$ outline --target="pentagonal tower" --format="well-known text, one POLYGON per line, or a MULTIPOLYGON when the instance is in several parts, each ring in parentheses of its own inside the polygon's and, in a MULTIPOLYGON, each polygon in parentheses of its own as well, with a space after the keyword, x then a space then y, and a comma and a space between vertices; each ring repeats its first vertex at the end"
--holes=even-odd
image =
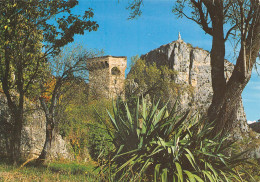
POLYGON ((114 98, 118 96, 120 96, 124 98, 124 87, 125 75, 125 71, 127 64, 127 57, 105 56, 101 57, 99 57, 93 58, 88 60, 89 78, 89 86, 90 96, 97 99, 102 97, 109 98, 114 98))

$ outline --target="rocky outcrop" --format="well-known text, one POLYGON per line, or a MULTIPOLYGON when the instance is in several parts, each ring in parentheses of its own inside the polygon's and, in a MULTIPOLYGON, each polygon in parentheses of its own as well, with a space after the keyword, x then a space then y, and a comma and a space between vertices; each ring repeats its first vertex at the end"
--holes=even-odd
MULTIPOLYGON (((202 111, 206 111, 210 104, 213 96, 211 76, 210 56, 209 52, 199 48, 195 48, 180 39, 173 42, 162 46, 142 56, 141 55, 141 59, 145 59, 147 64, 155 62, 157 66, 166 65, 170 68, 174 70, 178 73, 174 79, 176 83, 193 86, 192 87, 194 91, 193 95, 185 93, 182 93, 180 100, 182 108, 186 109, 192 107, 199 109, 202 111)), ((240 102, 240 106, 236 118, 235 127, 237 131, 234 134, 236 138, 241 138, 241 132, 246 134, 249 130, 247 123, 246 117, 241 98, 240 102)), ((228 81, 231 75, 234 68, 233 64, 225 60, 225 76, 228 81)))
MULTIPOLYGON (((35 104, 28 104, 27 102, 27 106, 25 114, 24 125, 22 130, 21 149, 21 158, 26 159, 39 156, 43 148, 45 140, 46 134, 46 121, 45 116, 43 111, 37 108, 35 104)), ((3 94, 0 94, 0 123, 2 124, 7 123, 1 126, 0 133, 0 155, 7 155, 8 153, 9 144, 8 144, 10 136, 9 135, 8 123, 12 122, 11 121, 7 106, 6 100, 3 94)), ((52 143, 51 156, 53 158, 63 158, 70 159, 72 156, 69 151, 69 144, 56 132, 52 143)))
MULTIPOLYGON (((183 93, 180 97, 180 105, 182 109, 193 109, 202 111, 202 112, 207 110, 211 103, 213 94, 211 77, 210 54, 209 52, 197 47, 195 48, 190 44, 186 43, 180 39, 173 42, 162 46, 149 52, 141 57, 141 59, 145 59, 147 64, 155 62, 157 66, 165 65, 174 70, 178 73, 174 80, 175 82, 185 86, 191 86, 193 89, 193 94, 183 93)), ((259 131, 260 122, 255 123, 250 126, 250 129, 247 123, 246 116, 243 106, 242 99, 240 97, 240 106, 236 115, 236 120, 233 125, 233 129, 232 136, 242 142, 240 150, 245 150, 252 149, 248 157, 252 157, 257 159, 260 164, 260 149, 259 145, 260 139, 260 135, 252 131, 251 128, 255 131, 259 131)), ((231 75, 234 68, 234 65, 226 60, 225 63, 225 76, 228 81, 231 75)), ((168 96, 165 96, 170 100, 176 99, 168 96)))
POLYGON ((249 125, 250 128, 252 128, 252 130, 258 133, 260 133, 260 120, 257 121, 257 122, 250 124, 249 125))
MULTIPOLYGON (((27 158, 31 156, 39 156, 43 148, 45 140, 46 134, 46 121, 45 116, 43 111, 39 109, 35 111, 26 115, 26 120, 22 131, 21 152, 23 158, 27 158)), ((50 156, 55 159, 60 158, 70 159, 72 157, 69 151, 70 149, 70 145, 64 140, 63 139, 60 134, 56 131, 53 138, 51 152, 50 156)))

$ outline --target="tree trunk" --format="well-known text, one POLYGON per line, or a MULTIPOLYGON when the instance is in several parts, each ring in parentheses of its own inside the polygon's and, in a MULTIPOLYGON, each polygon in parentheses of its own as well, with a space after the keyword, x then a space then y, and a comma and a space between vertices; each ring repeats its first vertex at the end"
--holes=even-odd
POLYGON ((52 108, 48 108, 48 107, 44 98, 42 97, 39 98, 42 107, 44 111, 46 119, 46 137, 45 141, 44 146, 40 155, 37 160, 38 163, 44 163, 49 156, 51 148, 52 141, 54 133, 54 110, 52 108))
POLYGON ((44 163, 47 158, 48 160, 48 158, 50 154, 51 147, 53 136, 54 128, 54 124, 53 117, 48 116, 47 118, 46 116, 46 137, 45 141, 44 146, 40 155, 37 160, 40 163, 44 163))
MULTIPOLYGON (((213 39, 212 40, 211 61, 211 73, 212 81, 213 95, 212 102, 208 110, 208 118, 210 122, 214 122, 218 123, 218 114, 222 112, 220 111, 225 103, 224 96, 226 92, 226 80, 224 75, 224 71, 225 49, 225 44, 223 28, 223 15, 219 12, 214 12, 217 10, 212 10, 212 14, 211 15, 213 30, 212 35, 213 39)), ((215 135, 214 133, 213 136, 215 135)))
POLYGON ((230 78, 227 83, 224 74, 225 46, 223 27, 224 22, 223 15, 223 3, 220 1, 214 1, 213 4, 205 0, 206 5, 209 10, 212 22, 213 31, 212 36, 213 38, 211 54, 211 64, 212 70, 211 74, 212 76, 213 98, 212 103, 208 110, 208 116, 209 120, 215 124, 214 131, 212 132, 212 136, 216 136, 216 134, 225 132, 229 132, 235 120, 239 106, 239 99, 241 96, 243 90, 247 84, 250 79, 252 71, 253 66, 256 61, 256 58, 259 52, 260 46, 260 20, 259 15, 257 12, 258 5, 256 5, 255 10, 256 11, 252 20, 252 24, 249 29, 247 34, 242 35, 241 40, 241 47, 239 55, 233 72, 230 78))
POLYGON ((23 120, 23 115, 21 110, 20 112, 16 113, 14 117, 14 124, 15 122, 11 135, 11 142, 10 146, 11 152, 10 150, 11 156, 12 164, 17 165, 20 158, 20 154, 21 150, 20 151, 21 141, 21 135, 23 120))
POLYGON ((216 136, 219 132, 223 134, 231 131, 233 125, 235 120, 236 120, 237 114, 239 107, 239 101, 241 97, 242 92, 246 84, 242 84, 237 82, 235 82, 231 85, 234 85, 234 87, 226 90, 226 91, 223 96, 219 98, 221 100, 220 101, 216 103, 216 102, 211 104, 211 109, 214 108, 218 108, 215 110, 209 110, 209 111, 208 115, 212 117, 211 121, 214 121, 215 126, 213 131, 212 136, 216 136))
MULTIPOLYGON (((230 132, 232 128, 233 123, 236 119, 237 113, 239 106, 239 99, 245 87, 250 79, 253 67, 253 64, 256 60, 257 54, 260 48, 260 40, 259 35, 258 37, 259 42, 255 44, 247 50, 247 54, 245 57, 242 48, 241 50, 235 66, 232 75, 223 89, 225 91, 220 94, 217 93, 217 90, 214 91, 213 101, 208 111, 208 114, 210 121, 215 121, 215 126, 213 136, 220 132, 230 132), (248 70, 245 72, 244 66, 248 70), (251 60, 249 62, 249 53, 251 60), (246 61, 244 60, 246 56, 246 61)), ((258 29, 258 35, 260 34, 260 27, 259 23, 256 27, 258 26, 257 31, 258 29)), ((211 83, 214 85, 214 81, 211 83)), ((221 91, 221 88, 218 89, 221 91)), ((213 74, 212 77, 213 80, 213 74)))
MULTIPOLYGON (((220 68, 224 70, 224 67, 216 65, 215 61, 216 62, 221 60, 217 60, 214 53, 219 49, 212 49, 211 61, 212 69, 212 74, 213 98, 212 103, 209 108, 208 113, 208 117, 211 122, 214 122, 215 126, 212 136, 216 136, 219 132, 228 132, 231 128, 236 118, 239 105, 239 97, 240 99, 242 94, 243 90, 250 79, 251 75, 252 68, 249 69, 249 73, 245 76, 243 67, 242 63, 243 61, 243 57, 242 50, 239 56, 238 60, 231 77, 226 84, 226 80, 225 82, 220 83, 219 78, 224 79, 223 73, 217 70, 214 74, 214 68, 216 69, 220 68)), ((224 58, 222 62, 224 63, 224 58)), ((214 45, 214 40, 213 43, 214 45)))
POLYGON ((10 150, 11 152, 10 144, 11 144, 10 140, 10 136, 6 133, 4 135, 5 139, 5 143, 7 155, 7 157, 10 150))

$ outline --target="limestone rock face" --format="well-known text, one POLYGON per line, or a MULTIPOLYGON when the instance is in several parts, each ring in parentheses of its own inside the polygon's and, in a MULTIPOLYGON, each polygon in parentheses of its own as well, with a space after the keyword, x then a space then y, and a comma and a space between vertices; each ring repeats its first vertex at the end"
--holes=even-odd
MULTIPOLYGON (((22 132, 21 151, 22 157, 26 159, 26 158, 35 156, 39 156, 43 148, 45 140, 46 134, 46 121, 45 117, 44 112, 40 110, 37 110, 32 113, 29 114, 25 117, 26 119, 22 132)), ((69 144, 64 140, 62 138, 57 132, 54 132, 54 138, 53 136, 52 146, 50 154, 51 158, 56 158, 54 159, 61 158, 69 159, 71 158, 71 154, 69 152, 69 144)))
MULTIPOLYGON (((210 54, 209 52, 199 48, 194 48, 189 44, 186 43, 181 40, 178 40, 171 43, 162 46, 142 56, 141 55, 141 59, 145 59, 147 63, 151 63, 155 62, 158 66, 165 65, 174 70, 178 72, 176 78, 174 78, 176 83, 186 85, 190 85, 194 90, 194 94, 193 96, 183 93, 180 99, 182 108, 186 109, 191 106, 198 109, 206 111, 208 108, 210 106, 213 94, 211 77, 210 54)), ((241 137, 241 132, 248 132, 249 129, 246 121, 246 117, 241 99, 240 103, 240 107, 237 113, 237 122, 234 124, 237 125, 240 131, 237 134, 236 139, 241 137)), ((225 60, 225 76, 228 81, 231 75, 234 68, 233 64, 225 60)))
POLYGON ((259 121, 251 124, 249 124, 249 127, 252 128, 252 130, 258 133, 260 133, 260 120, 257 120, 259 121))
POLYGON ((22 131, 21 148, 21 153, 23 158, 31 157, 40 155, 42 149, 45 141, 45 135, 46 129, 45 122, 46 122, 43 111, 37 110, 32 113, 30 113, 26 114, 25 121, 22 131))
MULTIPOLYGON (((22 130, 21 147, 20 145, 21 151, 21 158, 26 159, 39 156, 43 148, 45 140, 46 134, 46 121, 44 113, 42 110, 33 108, 31 112, 25 112, 24 126, 22 130)), ((72 156, 69 151, 69 144, 56 132, 52 143, 51 156, 53 158, 57 158, 57 157, 69 159, 72 156)), ((8 126, 1 126, 0 133, 0 155, 3 154, 5 155, 8 154, 8 142, 10 138, 8 134, 8 126)), ((10 114, 9 116, 6 100, 3 94, 0 94, 0 120, 5 120, 10 124, 10 114)), ((30 105, 30 107, 35 107, 35 105, 30 105)))

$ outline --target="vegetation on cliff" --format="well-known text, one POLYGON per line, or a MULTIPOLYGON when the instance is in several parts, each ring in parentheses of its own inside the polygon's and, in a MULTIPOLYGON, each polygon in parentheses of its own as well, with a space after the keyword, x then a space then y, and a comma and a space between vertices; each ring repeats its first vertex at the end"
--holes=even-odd
POLYGON ((164 102, 170 101, 174 100, 183 94, 188 93, 191 97, 193 93, 193 86, 177 83, 175 81, 178 76, 178 72, 170 68, 166 65, 160 66, 156 65, 156 63, 149 63, 141 59, 136 55, 132 60, 131 70, 127 76, 126 83, 126 97, 128 100, 132 98, 144 96, 143 97, 149 96, 152 99, 159 100, 160 98, 164 102))

